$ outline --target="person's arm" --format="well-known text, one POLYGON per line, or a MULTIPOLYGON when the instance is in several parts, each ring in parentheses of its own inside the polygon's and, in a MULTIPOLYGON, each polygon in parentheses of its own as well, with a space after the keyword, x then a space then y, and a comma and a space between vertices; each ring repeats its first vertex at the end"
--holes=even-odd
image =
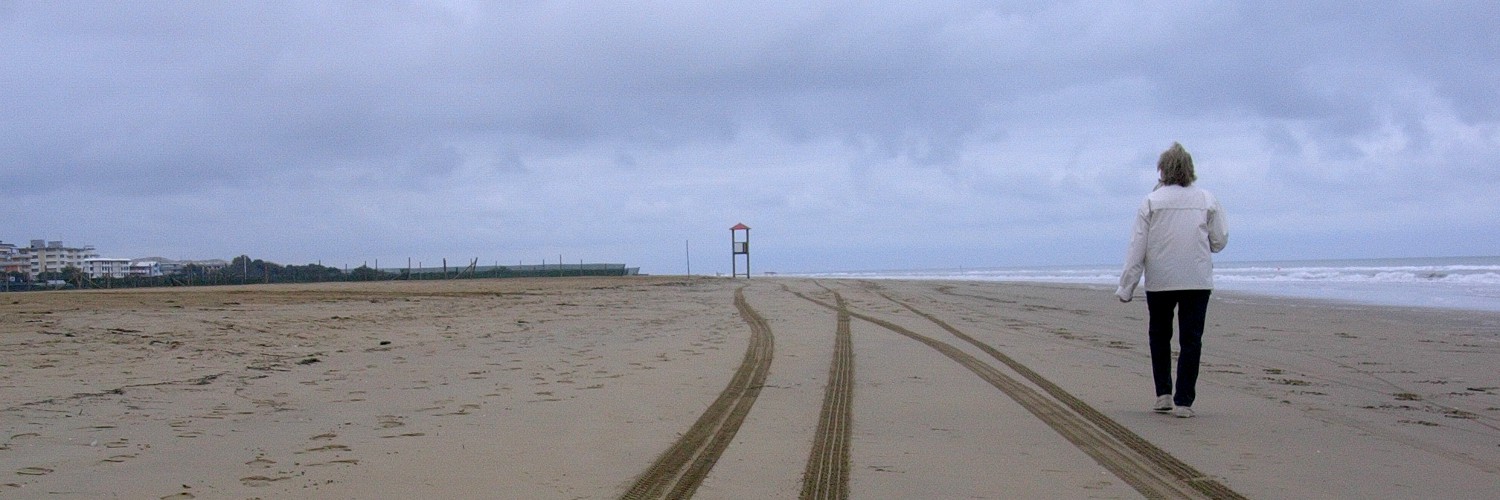
POLYGON ((1138 210, 1125 260, 1124 268, 1121 275, 1120 282, 1115 294, 1120 301, 1125 302, 1131 301, 1145 269, 1147 234, 1150 212, 1148 199, 1138 210))
POLYGON ((1222 208, 1216 199, 1213 199, 1208 212, 1207 228, 1209 237, 1210 249, 1211 253, 1218 253, 1227 246, 1228 238, 1227 222, 1224 216, 1222 208))

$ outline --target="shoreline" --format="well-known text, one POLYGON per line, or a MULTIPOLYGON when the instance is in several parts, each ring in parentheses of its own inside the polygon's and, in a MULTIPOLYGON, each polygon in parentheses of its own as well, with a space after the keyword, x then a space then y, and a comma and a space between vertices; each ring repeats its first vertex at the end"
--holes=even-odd
MULTIPOLYGON (((1471 257, 1377 258, 1327 260, 1231 261, 1215 260, 1215 290, 1252 293, 1306 299, 1322 299, 1402 307, 1423 307, 1500 312, 1500 256, 1471 257)), ((931 279, 1031 283, 1059 283, 1115 287, 1120 271, 1116 264, 1019 266, 945 269, 860 271, 833 273, 802 273, 801 277, 867 279, 931 279)))
POLYGON ((1193 488, 1171 472, 1173 460, 1245 497, 1500 497, 1500 377, 1489 366, 1500 350, 1500 313, 1385 307, 1216 291, 1210 310, 1197 419, 1174 419, 1152 413, 1143 299, 1122 305, 1104 289, 1080 284, 958 281, 644 276, 621 278, 559 278, 81 291, 0 295, 0 494, 23 496, 119 496, 156 498, 441 496, 450 497, 618 498, 732 386, 752 341, 751 314, 763 318, 771 345, 762 355, 769 369, 713 464, 692 486, 698 498, 794 497, 803 487, 810 447, 834 431, 819 422, 830 391, 848 398, 846 465, 828 470, 845 478, 851 498, 930 497, 1020 498, 1065 497, 1134 498, 1156 489, 1193 488), (830 385, 830 361, 846 359, 850 379, 830 385), (836 348, 841 302, 849 313, 846 347, 836 348), (1172 460, 1140 458, 1133 446, 1154 448, 1172 460), (736 290, 743 286, 745 309, 736 310, 736 290))
MULTIPOLYGON (((1333 294, 1297 293, 1266 291, 1232 285, 1217 284, 1213 291, 1215 295, 1244 295, 1248 297, 1260 297, 1359 307, 1449 311, 1459 313, 1471 312, 1500 313, 1500 299, 1474 299, 1465 301, 1466 305, 1412 303, 1408 300, 1389 299, 1384 301, 1365 298, 1343 298, 1333 294)), ((829 277, 774 276, 756 279, 794 278, 805 279, 895 281, 936 282, 960 282, 1073 287, 1096 290, 1112 293, 1115 285, 1087 282, 1021 280, 903 277, 829 277)), ((1402 295, 1393 290, 1384 290, 1385 294, 1393 296, 1402 295)), ((1144 300, 1143 292, 1138 288, 1136 300, 1144 300)))

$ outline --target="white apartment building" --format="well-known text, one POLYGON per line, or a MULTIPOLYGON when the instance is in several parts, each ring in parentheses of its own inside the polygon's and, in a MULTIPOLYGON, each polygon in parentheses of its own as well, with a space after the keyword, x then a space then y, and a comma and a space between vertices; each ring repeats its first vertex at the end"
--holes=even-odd
POLYGON ((130 259, 110 258, 90 258, 84 260, 84 264, 81 268, 85 274, 91 278, 123 278, 129 274, 130 263, 130 259))
POLYGON ((43 273, 59 273, 69 266, 75 267, 91 279, 135 277, 157 277, 175 273, 190 264, 206 271, 216 271, 228 266, 228 261, 217 259, 180 261, 158 257, 148 257, 135 259, 101 258, 93 246, 69 247, 61 241, 49 241, 36 239, 26 246, 0 242, 0 281, 5 281, 4 273, 15 272, 26 274, 33 280, 43 273))
POLYGON ((130 259, 116 258, 91 258, 84 260, 84 265, 81 269, 92 279, 109 278, 142 277, 153 277, 162 275, 160 263, 153 261, 135 261, 130 259))
POLYGON ((86 246, 79 248, 64 246, 62 241, 31 240, 31 246, 20 248, 18 253, 26 259, 28 264, 27 272, 34 278, 42 273, 61 272, 67 267, 71 266, 82 270, 85 266, 85 260, 99 257, 92 246, 86 246))

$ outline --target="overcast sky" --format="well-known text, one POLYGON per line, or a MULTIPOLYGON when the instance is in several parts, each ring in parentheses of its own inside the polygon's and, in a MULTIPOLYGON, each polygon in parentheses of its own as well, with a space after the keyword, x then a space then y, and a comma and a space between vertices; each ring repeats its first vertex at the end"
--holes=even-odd
POLYGON ((1175 140, 1193 153, 1201 185, 1221 198, 1232 238, 1220 261, 1500 254, 1500 2, 981 2, 677 1, 295 2, 0 2, 0 240, 20 245, 37 238, 93 245, 106 257, 230 258, 241 254, 285 264, 380 265, 459 263, 623 262, 657 275, 686 272, 728 274, 731 225, 749 225, 754 272, 1116 263, 1122 259, 1134 210, 1155 182, 1155 159, 1175 140))

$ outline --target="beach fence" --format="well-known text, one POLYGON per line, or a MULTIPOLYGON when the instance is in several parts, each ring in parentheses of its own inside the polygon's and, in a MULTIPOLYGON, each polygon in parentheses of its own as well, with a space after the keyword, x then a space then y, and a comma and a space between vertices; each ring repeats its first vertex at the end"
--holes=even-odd
POLYGON ((408 279, 415 280, 493 278, 536 277, 603 276, 630 276, 639 275, 639 267, 628 267, 624 264, 607 263, 548 264, 526 265, 498 265, 480 266, 472 262, 466 267, 418 267, 394 269, 378 269, 388 279, 408 279))

